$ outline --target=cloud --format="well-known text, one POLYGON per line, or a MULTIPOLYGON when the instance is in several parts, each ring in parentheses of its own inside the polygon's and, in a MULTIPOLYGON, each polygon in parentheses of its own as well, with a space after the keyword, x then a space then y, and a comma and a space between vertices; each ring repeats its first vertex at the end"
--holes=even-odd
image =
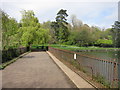
POLYGON ((33 0, 35 1, 31 0, 1 0, 1 2, 118 2, 120 0, 113 0, 115 1, 111 0, 33 0))
POLYGON ((89 24, 90 26, 92 25, 96 25, 102 28, 105 28, 103 27, 107 28, 111 27, 111 26, 114 22, 115 21, 117 20, 117 14, 118 16, 117 11, 118 8, 117 7, 117 2, 82 2, 80 3, 76 2, 72 3, 68 2, 70 3, 64 3, 63 7, 64 7, 68 10, 69 14, 70 15, 74 14, 78 17, 77 18, 81 20, 85 23, 89 24))
POLYGON ((21 15, 20 11, 25 10, 33 10, 37 16, 41 14, 41 15, 45 13, 50 10, 50 9, 55 7, 60 5, 59 4, 58 2, 54 2, 49 4, 46 3, 49 3, 45 1, 39 2, 41 1, 36 2, 32 2, 32 0, 29 1, 27 0, 26 1, 20 0, 18 2, 15 0, 13 0, 10 2, 6 0, 3 2, 2 1, 2 6, 0 6, 0 8, 1 8, 12 17, 14 17, 19 21, 21 19, 21 15))
POLYGON ((26 10, 33 10, 40 21, 41 22, 43 22, 49 20, 54 20, 54 19, 56 16, 56 14, 61 8, 66 9, 69 16, 68 18, 69 20, 67 21, 70 21, 70 17, 73 13, 74 14, 78 17, 77 18, 81 20, 85 23, 93 25, 97 25, 101 27, 110 27, 113 22, 117 19, 117 2, 120 0, 114 0, 114 3, 113 0, 105 0, 107 1, 100 0, 95 1, 97 0, 2 0, 2 8, 0 5, 0 9, 1 8, 12 17, 16 18, 18 22, 21 18, 21 14, 20 11, 25 9, 26 10))

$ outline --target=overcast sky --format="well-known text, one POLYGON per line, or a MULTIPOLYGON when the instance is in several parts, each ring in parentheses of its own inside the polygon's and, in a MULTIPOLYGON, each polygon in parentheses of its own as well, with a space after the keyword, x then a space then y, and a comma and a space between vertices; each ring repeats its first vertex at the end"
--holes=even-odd
POLYGON ((13 17, 19 22, 21 18, 21 14, 20 11, 25 10, 33 10, 35 13, 36 17, 38 17, 38 18, 41 23, 49 20, 52 21, 54 21, 56 16, 56 13, 61 9, 66 9, 69 16, 68 18, 68 22, 70 22, 70 16, 72 15, 76 15, 78 19, 79 19, 85 23, 91 26, 92 25, 94 25, 103 28, 107 28, 112 27, 110 26, 114 24, 114 21, 118 20, 118 1, 120 0, 1 0, 0 3, 0 8, 6 12, 11 17, 13 17))

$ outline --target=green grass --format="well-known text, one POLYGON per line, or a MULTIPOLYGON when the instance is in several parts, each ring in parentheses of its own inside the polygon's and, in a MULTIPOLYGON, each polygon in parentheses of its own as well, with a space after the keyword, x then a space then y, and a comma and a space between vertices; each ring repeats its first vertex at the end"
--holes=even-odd
POLYGON ((93 46, 85 47, 80 47, 73 45, 69 45, 55 44, 42 44, 40 45, 32 45, 32 48, 35 48, 41 46, 50 46, 55 48, 67 50, 74 51, 81 51, 94 50, 112 50, 119 49, 120 51, 120 48, 109 48, 97 47, 93 46))
POLYGON ((61 49, 74 51, 85 50, 110 50, 119 49, 120 51, 120 48, 105 48, 92 46, 90 47, 81 47, 68 45, 55 45, 57 46, 52 46, 52 47, 61 49))
POLYGON ((95 81, 97 81, 99 83, 103 84, 105 87, 110 88, 111 88, 111 84, 107 81, 106 81, 104 77, 100 75, 95 76, 93 77, 95 81))

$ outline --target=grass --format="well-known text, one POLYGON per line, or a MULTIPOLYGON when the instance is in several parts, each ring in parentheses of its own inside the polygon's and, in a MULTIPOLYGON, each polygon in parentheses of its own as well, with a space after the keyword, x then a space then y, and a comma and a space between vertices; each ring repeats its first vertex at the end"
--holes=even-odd
MULTIPOLYGON (((107 88, 111 88, 111 84, 105 80, 105 78, 100 75, 96 75, 98 76, 93 76, 93 78, 96 82, 100 83, 106 87, 107 88)), ((79 63, 73 60, 69 60, 71 61, 67 61, 77 69, 80 71, 82 71, 82 72, 87 74, 87 71, 82 67, 78 64, 79 63)))
POLYGON ((105 87, 110 88, 111 88, 111 84, 105 80, 105 78, 100 75, 95 76, 93 77, 95 81, 97 81, 99 83, 103 84, 105 87))
POLYGON ((105 48, 92 46, 86 47, 81 47, 68 45, 58 45, 54 46, 56 45, 52 46, 51 44, 51 47, 62 49, 67 50, 76 51, 80 51, 87 50, 85 51, 90 50, 112 50, 119 49, 120 51, 120 48, 105 48))
POLYGON ((78 62, 73 60, 69 60, 69 63, 73 65, 73 66, 79 70, 84 72, 85 73, 87 72, 83 69, 85 68, 82 68, 78 62))

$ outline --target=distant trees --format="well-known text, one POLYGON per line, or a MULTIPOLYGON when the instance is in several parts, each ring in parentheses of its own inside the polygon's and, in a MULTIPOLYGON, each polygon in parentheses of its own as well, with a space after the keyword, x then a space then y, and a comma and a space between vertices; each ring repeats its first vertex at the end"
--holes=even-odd
POLYGON ((75 30, 76 30, 80 28, 83 24, 81 20, 77 19, 78 18, 74 15, 72 15, 71 18, 71 25, 74 31, 75 30))
MULTIPOLYGON (((92 36, 90 35, 92 35, 89 30, 90 28, 88 26, 84 25, 82 26, 81 26, 78 28, 77 28, 74 30, 71 31, 71 35, 69 37, 69 43, 71 44, 75 44, 79 46, 88 46, 88 43, 89 45, 92 41, 92 36)), ((74 29, 74 27, 72 28, 74 29)))
POLYGON ((35 44, 36 45, 48 43, 50 39, 49 29, 47 28, 45 28, 45 26, 39 23, 39 21, 35 15, 33 11, 29 10, 27 11, 25 10, 21 12, 22 14, 22 18, 19 24, 15 19, 8 16, 5 12, 1 11, 2 13, 2 48, 5 49, 13 48, 21 46, 27 46, 28 48, 29 49, 32 44, 35 44))
POLYGON ((119 21, 115 21, 114 25, 112 27, 112 35, 115 48, 116 47, 120 47, 120 22, 119 21))
POLYGON ((28 51, 29 49, 31 44, 38 44, 36 45, 40 44, 47 43, 49 38, 48 30, 46 29, 41 28, 40 24, 37 18, 37 16, 36 18, 34 12, 30 10, 26 11, 24 11, 26 10, 22 11, 22 18, 20 23, 21 25, 21 27, 20 27, 18 32, 20 33, 18 34, 20 38, 21 38, 20 43, 28 47, 28 51))
POLYGON ((66 14, 67 10, 64 10, 62 9, 57 13, 56 20, 55 22, 52 22, 51 26, 54 30, 55 36, 55 38, 58 43, 63 43, 67 41, 68 39, 69 33, 67 25, 68 24, 67 21, 66 17, 68 16, 67 12, 66 14))
POLYGON ((65 10, 61 9, 57 14, 57 15, 55 19, 57 20, 52 22, 50 21, 39 23, 39 21, 37 17, 36 18, 34 12, 31 10, 26 11, 26 10, 21 11, 22 15, 22 18, 19 24, 14 18, 9 17, 5 12, 1 11, 2 13, 2 45, 3 49, 7 49, 12 47, 27 46, 28 48, 29 49, 31 45, 48 44, 46 43, 55 44, 53 43, 60 44, 65 44, 81 46, 95 46, 106 47, 110 47, 114 45, 116 47, 120 47, 120 22, 116 21, 112 28, 109 28, 105 30, 101 30, 99 27, 93 26, 90 27, 89 25, 85 24, 74 15, 71 16, 71 23, 68 23, 66 18, 68 17, 67 10, 65 10))
POLYGON ((9 15, 2 11, 1 10, 2 14, 2 47, 3 49, 7 49, 11 47, 12 46, 13 47, 14 45, 14 47, 18 45, 17 38, 16 40, 17 36, 16 38, 18 28, 18 24, 16 20, 13 18, 9 17, 9 15))
POLYGON ((68 24, 70 35, 69 34, 69 39, 67 44, 82 46, 93 46, 108 47, 106 46, 111 47, 113 43, 112 40, 111 29, 107 29, 103 31, 103 29, 102 31, 99 27, 93 26, 91 27, 86 24, 83 24, 81 20, 77 19, 78 18, 74 15, 72 15, 71 20, 71 24, 68 24))
POLYGON ((36 33, 38 29, 40 26, 40 25, 37 18, 35 16, 34 12, 29 10, 30 11, 25 11, 25 10, 21 12, 22 14, 22 18, 20 22, 21 26, 21 28, 20 26, 18 33, 19 31, 19 36, 21 39, 20 38, 20 43, 28 47, 29 50, 31 43, 32 45, 34 41, 36 36, 37 36, 37 33, 36 33))

